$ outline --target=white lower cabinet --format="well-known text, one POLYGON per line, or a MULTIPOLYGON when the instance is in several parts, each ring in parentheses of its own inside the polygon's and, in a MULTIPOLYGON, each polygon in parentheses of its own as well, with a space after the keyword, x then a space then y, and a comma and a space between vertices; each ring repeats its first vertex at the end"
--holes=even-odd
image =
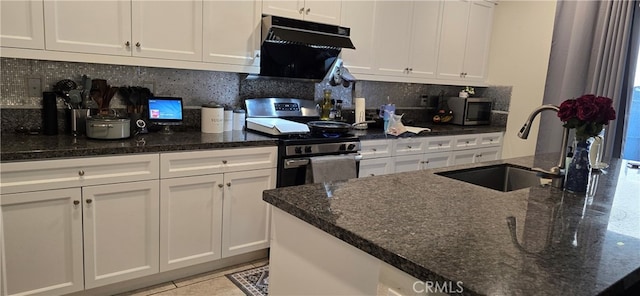
POLYGON ((262 191, 275 188, 277 147, 262 147, 203 151, 164 153, 160 156, 161 167, 160 250, 160 270, 165 271, 211 261, 262 249, 269 248, 270 215, 269 208, 262 198, 262 191))
POLYGON ((447 151, 447 152, 430 153, 424 154, 422 166, 423 169, 431 169, 450 166, 453 165, 453 157, 452 153, 447 151))
POLYGON ((468 164, 476 162, 476 155, 477 151, 473 149, 469 150, 465 150, 455 151, 453 153, 453 165, 468 164))
POLYGON ((1 196, 4 256, 2 269, 3 275, 3 295, 64 294, 158 273, 158 211, 158 180, 90 186, 86 187, 7 194, 1 196))
POLYGON ((223 178, 222 174, 167 179, 161 180, 160 208, 161 208, 160 231, 160 271, 165 271, 211 261, 221 259, 222 214, 223 178))
POLYGON ((224 192, 222 229, 222 258, 257 250, 269 248, 270 210, 267 203, 261 198, 264 190, 275 188, 276 168, 226 173, 224 177, 225 188, 224 192))
POLYGON ((159 208, 158 180, 82 187, 83 203, 83 217, 84 239, 85 289, 87 289, 153 274, 159 272, 159 208))
POLYGON ((2 222, 2 247, 3 252, 2 257, 2 295, 30 295, 34 294, 57 295, 84 290, 83 275, 83 253, 81 189, 77 188, 22 193, 6 194, 0 195, 2 222))
POLYGON ((412 155, 408 155, 398 156, 394 157, 394 163, 395 173, 414 171, 422 169, 423 154, 414 154, 412 155))
POLYGON ((395 172, 393 158, 387 157, 383 158, 365 159, 360 161, 359 168, 359 178, 372 176, 389 174, 395 172))

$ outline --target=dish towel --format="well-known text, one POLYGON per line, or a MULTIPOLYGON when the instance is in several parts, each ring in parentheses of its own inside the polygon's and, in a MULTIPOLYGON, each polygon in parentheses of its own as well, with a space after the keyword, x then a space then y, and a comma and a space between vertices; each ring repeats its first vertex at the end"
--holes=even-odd
POLYGON ((356 154, 351 154, 349 155, 336 155, 311 157, 309 165, 307 165, 306 178, 306 183, 318 183, 356 178, 357 178, 356 159, 355 161, 356 154))

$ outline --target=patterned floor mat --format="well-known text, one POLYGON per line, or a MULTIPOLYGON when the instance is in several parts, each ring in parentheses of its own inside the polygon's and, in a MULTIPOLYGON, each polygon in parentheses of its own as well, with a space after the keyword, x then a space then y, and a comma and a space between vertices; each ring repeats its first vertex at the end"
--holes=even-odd
POLYGON ((268 296, 268 289, 269 269, 268 264, 264 266, 229 274, 225 275, 230 280, 243 291, 246 295, 251 296, 268 296))

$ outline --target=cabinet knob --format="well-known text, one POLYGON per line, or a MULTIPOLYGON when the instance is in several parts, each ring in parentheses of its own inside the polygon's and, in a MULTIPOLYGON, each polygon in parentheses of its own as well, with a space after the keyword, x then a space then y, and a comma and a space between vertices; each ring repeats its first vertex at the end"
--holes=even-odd
POLYGON ((408 149, 412 149, 412 146, 408 145, 407 147, 408 149))
POLYGON ((442 143, 439 143, 438 146, 441 147, 442 145, 442 143))
POLYGON ((228 186, 226 187, 230 187, 231 185, 231 183, 229 182, 225 184, 228 186))
POLYGON ((372 173, 371 175, 370 173, 370 176, 374 176, 376 175, 372 173))
POLYGON ((86 173, 82 170, 79 170, 78 173, 79 176, 84 176, 85 174, 86 173))
POLYGON ((91 204, 92 203, 92 199, 87 199, 86 202, 87 204, 91 204))
POLYGON ((80 201, 78 200, 74 200, 73 203, 75 205, 79 205, 80 203, 80 201))
POLYGON ((126 41, 125 44, 126 47, 129 47, 130 46, 130 42, 128 41, 126 41))
POLYGON ((304 10, 304 7, 303 7, 299 9, 299 14, 303 14, 304 10))
POLYGON ((411 72, 414 70, 412 68, 408 68, 408 71, 411 72))
POLYGON ((218 187, 221 188, 225 185, 222 184, 218 184, 218 187))
POLYGON ((222 160, 223 165, 224 164, 227 164, 229 162, 226 160, 222 160))
POLYGON ((375 152, 378 150, 376 148, 372 148, 372 151, 375 152))
POLYGON ((466 144, 469 144, 469 141, 465 141, 466 144))
POLYGON ((135 46, 139 48, 141 47, 141 46, 140 42, 136 42, 135 46))
POLYGON ((306 14, 307 16, 310 12, 310 8, 307 8, 306 10, 306 14))

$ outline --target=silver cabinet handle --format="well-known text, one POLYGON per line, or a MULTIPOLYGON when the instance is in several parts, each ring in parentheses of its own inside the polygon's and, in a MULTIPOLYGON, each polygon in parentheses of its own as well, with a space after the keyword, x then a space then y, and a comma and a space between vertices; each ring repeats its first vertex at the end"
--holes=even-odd
POLYGON ((231 183, 229 182, 225 184, 228 186, 226 187, 230 187, 231 185, 231 183))
POLYGON ((376 148, 372 148, 372 151, 375 152, 378 150, 376 148))
POLYGON ((408 68, 408 71, 411 72, 414 70, 412 68, 408 68))
POLYGON ((87 204, 91 204, 92 203, 92 199, 87 199, 86 202, 87 204))
POLYGON ((136 42, 135 46, 139 48, 141 47, 141 46, 140 42, 136 42))
POLYGON ((125 44, 126 47, 129 47, 130 46, 130 42, 128 41, 126 41, 125 44))
POLYGON ((306 10, 306 14, 307 16, 310 12, 310 8, 307 8, 306 10))
POLYGON ((222 184, 218 184, 218 187, 221 188, 225 185, 222 184))
POLYGON ((408 145, 407 147, 408 149, 412 149, 412 146, 408 145))
POLYGON ((79 205, 80 201, 76 200, 74 200, 73 203, 75 205, 79 205))
POLYGON ((304 7, 303 7, 299 9, 299 14, 303 14, 304 10, 304 7))
POLYGON ((229 162, 226 160, 222 160, 223 165, 224 164, 227 164, 229 162))
POLYGON ((85 174, 86 173, 82 170, 79 170, 78 175, 80 176, 84 176, 85 174))

